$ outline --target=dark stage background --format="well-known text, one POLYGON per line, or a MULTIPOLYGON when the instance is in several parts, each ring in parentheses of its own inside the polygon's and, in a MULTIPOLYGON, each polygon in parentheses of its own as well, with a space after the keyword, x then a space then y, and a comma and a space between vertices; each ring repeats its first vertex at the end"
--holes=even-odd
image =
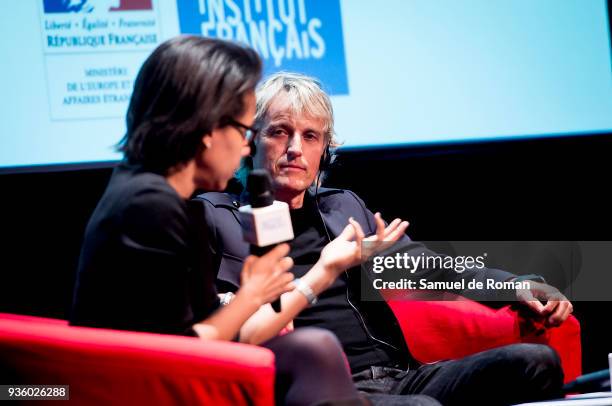
MULTIPOLYGON (((337 164, 326 182, 327 186, 349 188, 358 193, 373 211, 379 210, 387 220, 397 216, 410 221, 409 236, 420 240, 611 240, 612 220, 611 174, 612 134, 583 136, 396 148, 345 151, 341 153, 337 164)), ((31 314, 64 318, 68 313, 82 235, 88 218, 104 190, 112 168, 0 175, 1 200, 0 207, 0 222, 3 232, 0 292, 0 311, 31 314)), ((612 319, 612 302, 575 302, 575 314, 582 322, 584 372, 607 368, 607 353, 612 350, 610 323, 612 319)))

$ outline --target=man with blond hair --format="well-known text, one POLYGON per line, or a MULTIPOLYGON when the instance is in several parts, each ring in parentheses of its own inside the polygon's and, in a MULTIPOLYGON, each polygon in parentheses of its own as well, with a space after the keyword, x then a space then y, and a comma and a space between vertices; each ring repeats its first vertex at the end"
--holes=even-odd
MULTIPOLYGON (((241 233, 237 213, 238 207, 248 201, 243 187, 248 171, 264 167, 272 176, 277 200, 285 201, 290 207, 295 238, 290 244, 294 266, 291 271, 299 278, 312 267, 327 243, 340 234, 346 221, 353 223, 364 241, 399 240, 413 256, 428 252, 437 256, 421 244, 411 241, 405 233, 407 223, 397 219, 385 226, 379 213, 373 214, 359 197, 349 190, 320 188, 322 173, 328 168, 337 143, 334 133, 333 109, 329 98, 315 79, 300 74, 281 72, 271 76, 258 87, 255 126, 259 132, 250 140, 251 154, 243 160, 235 188, 229 193, 204 193, 195 200, 202 205, 211 239, 210 248, 218 268, 217 283, 220 292, 233 292, 240 286, 239 271, 243 260, 248 254, 248 245, 237 236, 241 233)), ((445 405, 503 405, 560 396, 563 376, 557 354, 549 346, 530 344, 515 344, 472 355, 461 359, 421 365, 410 354, 396 318, 384 300, 360 301, 360 270, 358 266, 340 276, 319 294, 318 301, 309 299, 310 306, 274 313, 269 305, 260 309, 261 316, 252 331, 264 331, 268 334, 275 334, 285 325, 298 329, 309 325, 327 329, 336 334, 347 356, 357 388, 369 395, 374 404, 416 404, 428 401, 411 396, 417 394, 433 397, 445 405)), ((541 299, 548 300, 546 307, 536 301, 523 300, 553 325, 559 325, 571 313, 571 304, 557 292, 541 299)), ((482 280, 489 279, 501 282, 512 280, 515 275, 497 269, 485 269, 462 275, 482 280)), ((533 281, 533 287, 543 285, 533 281)))

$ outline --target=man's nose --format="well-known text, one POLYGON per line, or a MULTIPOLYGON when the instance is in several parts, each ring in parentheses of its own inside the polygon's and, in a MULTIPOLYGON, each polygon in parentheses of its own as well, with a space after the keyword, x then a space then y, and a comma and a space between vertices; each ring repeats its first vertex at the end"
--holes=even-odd
POLYGON ((288 141, 287 152, 288 158, 291 159, 302 156, 303 152, 302 151, 302 139, 301 134, 297 133, 290 137, 288 141))

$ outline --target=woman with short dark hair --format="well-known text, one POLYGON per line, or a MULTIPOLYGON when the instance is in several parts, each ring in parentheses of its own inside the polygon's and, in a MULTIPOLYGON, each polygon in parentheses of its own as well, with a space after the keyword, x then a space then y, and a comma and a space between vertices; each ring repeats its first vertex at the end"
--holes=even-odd
MULTIPOLYGON (((182 36, 164 42, 147 59, 139 72, 127 114, 127 131, 119 146, 125 158, 115 170, 106 189, 87 226, 80 259, 71 318, 71 324, 108 328, 199 336, 205 339, 230 340, 237 336, 243 323, 262 306, 294 288, 291 274, 286 272, 292 265, 287 244, 280 245, 261 258, 249 257, 245 262, 242 273, 242 286, 231 303, 221 307, 215 290, 212 260, 202 248, 207 236, 199 231, 187 202, 196 189, 223 190, 249 149, 246 134, 253 124, 255 109, 254 88, 261 75, 261 61, 252 49, 224 41, 193 36, 182 36)), ((276 353, 276 397, 279 402, 298 405, 323 404, 341 400, 345 404, 360 404, 337 339, 331 333, 314 328, 274 338, 263 345, 276 353)))

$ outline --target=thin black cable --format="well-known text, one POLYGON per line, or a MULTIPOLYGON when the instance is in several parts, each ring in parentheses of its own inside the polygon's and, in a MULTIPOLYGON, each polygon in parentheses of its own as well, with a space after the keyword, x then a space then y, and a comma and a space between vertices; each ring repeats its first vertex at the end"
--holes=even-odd
MULTIPOLYGON (((349 295, 349 285, 348 283, 349 275, 346 269, 344 273, 347 279, 346 292, 346 299, 350 307, 355 311, 359 318, 361 324, 368 337, 372 340, 389 347, 396 351, 401 352, 401 350, 395 346, 377 338, 372 334, 368 328, 362 315, 358 309, 351 301, 349 295)), ((321 173, 320 167, 319 169, 315 186, 315 204, 321 220, 325 232, 329 242, 333 241, 326 225, 321 211, 319 205, 318 194, 319 184, 321 173)))

